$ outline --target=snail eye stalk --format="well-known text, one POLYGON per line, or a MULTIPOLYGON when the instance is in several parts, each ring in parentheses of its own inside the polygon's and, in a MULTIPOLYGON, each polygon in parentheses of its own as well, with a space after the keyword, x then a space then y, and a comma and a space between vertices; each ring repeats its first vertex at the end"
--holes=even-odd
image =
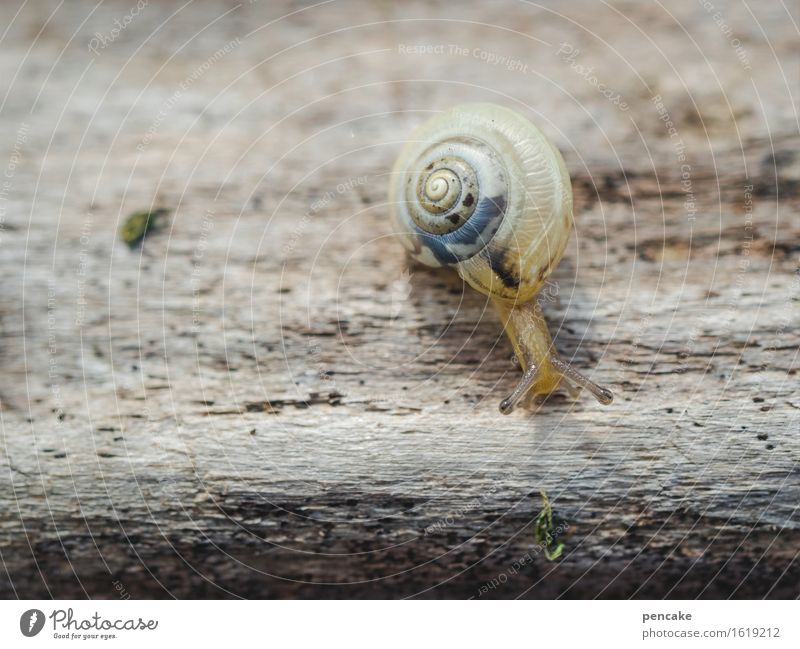
POLYGON ((603 405, 608 405, 612 403, 613 399, 613 394, 610 390, 599 385, 594 382, 557 356, 551 354, 550 361, 556 371, 561 374, 564 378, 581 387, 587 390, 603 405))
POLYGON ((500 403, 499 407, 501 414, 510 414, 516 407, 522 399, 530 390, 536 381, 540 369, 535 364, 531 364, 526 370, 519 382, 511 394, 500 403))

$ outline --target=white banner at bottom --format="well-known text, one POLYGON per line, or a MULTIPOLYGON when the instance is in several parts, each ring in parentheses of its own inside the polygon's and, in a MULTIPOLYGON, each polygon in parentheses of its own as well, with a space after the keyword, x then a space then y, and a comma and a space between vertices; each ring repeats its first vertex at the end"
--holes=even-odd
POLYGON ((0 601, 0 647, 59 646, 167 647, 245 646, 257 641, 258 646, 375 648, 444 647, 508 647, 575 646, 595 646, 599 641, 617 647, 667 646, 800 647, 800 603, 796 601, 500 601, 485 602, 433 601, 170 601, 139 600, 117 601, 29 601, 0 601))

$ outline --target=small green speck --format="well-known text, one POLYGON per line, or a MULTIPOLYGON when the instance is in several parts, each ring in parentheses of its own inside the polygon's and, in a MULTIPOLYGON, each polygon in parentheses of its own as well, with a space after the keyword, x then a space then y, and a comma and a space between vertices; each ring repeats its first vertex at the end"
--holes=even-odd
POLYGON ((121 240, 125 243, 132 249, 141 244, 147 234, 162 227, 165 223, 166 217, 170 214, 171 210, 166 208, 157 208, 150 211, 141 211, 135 212, 127 217, 121 229, 120 234, 121 240))
POLYGON ((542 510, 538 515, 534 522, 534 531, 536 543, 542 548, 547 559, 553 561, 560 557, 565 545, 561 542, 555 543, 555 539, 553 535, 553 521, 552 510, 549 499, 543 489, 540 493, 542 500, 542 510))

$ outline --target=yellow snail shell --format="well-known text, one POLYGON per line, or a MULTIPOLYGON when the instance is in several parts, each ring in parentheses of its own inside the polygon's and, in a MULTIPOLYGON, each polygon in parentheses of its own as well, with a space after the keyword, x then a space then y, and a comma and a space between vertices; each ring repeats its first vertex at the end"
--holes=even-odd
POLYGON ((395 228, 411 256, 429 266, 452 266, 468 284, 493 299, 525 372, 519 387, 501 405, 501 411, 508 414, 527 394, 550 394, 566 379, 590 390, 602 403, 611 403, 612 393, 590 381, 558 357, 535 298, 564 253, 573 225, 571 184, 562 156, 536 126, 512 110, 488 103, 463 104, 433 117, 414 131, 397 159, 391 178, 389 196, 395 228))

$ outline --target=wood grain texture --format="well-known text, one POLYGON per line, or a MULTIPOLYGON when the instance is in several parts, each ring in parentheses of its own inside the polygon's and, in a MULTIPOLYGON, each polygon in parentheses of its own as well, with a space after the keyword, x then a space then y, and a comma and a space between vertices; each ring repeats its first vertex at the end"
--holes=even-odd
POLYGON ((796 597, 800 594, 800 394, 798 390, 800 259, 797 17, 775 3, 715 2, 727 30, 699 3, 586 2, 465 3, 455 14, 427 3, 336 2, 312 8, 296 3, 151 3, 111 41, 112 28, 132 10, 127 2, 28 4, 17 14, 4 9, 0 91, 4 174, 0 188, 0 364, 0 597, 118 597, 120 583, 132 597, 796 597), (563 152, 575 185, 577 230, 541 301, 560 353, 617 394, 611 407, 556 395, 533 412, 500 416, 496 406, 518 379, 510 348, 488 303, 452 274, 408 265, 387 221, 386 178, 406 134, 428 115, 460 101, 502 102, 536 120, 563 152), (117 237, 124 216, 153 205, 173 209, 171 225, 131 252, 117 237), (531 524, 540 510, 540 489, 550 496, 566 550, 555 563, 538 554, 531 524))

